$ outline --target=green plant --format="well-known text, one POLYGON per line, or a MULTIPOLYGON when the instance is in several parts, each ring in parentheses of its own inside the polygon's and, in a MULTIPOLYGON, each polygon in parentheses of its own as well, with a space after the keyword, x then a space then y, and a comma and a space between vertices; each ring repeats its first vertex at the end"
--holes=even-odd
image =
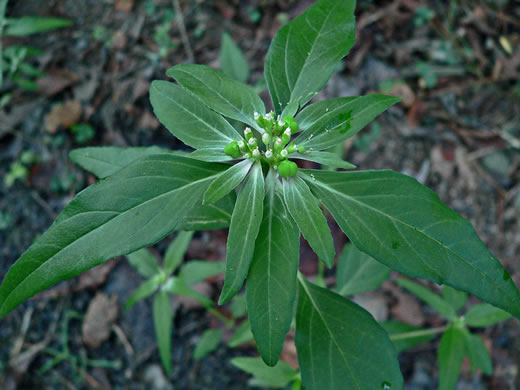
POLYGON ((222 263, 214 262, 192 261, 182 267, 177 276, 172 276, 181 264, 193 234, 190 230, 179 234, 166 251, 162 268, 156 258, 148 249, 142 249, 127 256, 130 263, 140 275, 147 279, 138 287, 125 304, 125 309, 132 307, 135 303, 148 297, 155 293, 153 304, 153 320, 162 364, 167 373, 171 373, 171 338, 173 319, 172 307, 169 295, 178 295, 190 297, 196 300, 213 313, 220 317, 219 313, 213 308, 213 303, 205 296, 193 290, 191 286, 207 278, 223 272, 224 268, 222 263))
POLYGON ((22 181, 26 180, 29 175, 29 169, 33 164, 37 162, 37 158, 35 154, 30 150, 25 150, 16 161, 11 164, 9 170, 5 175, 3 179, 4 185, 8 188, 12 187, 17 180, 21 180, 22 181))
POLYGON ((26 60, 32 56, 39 54, 38 50, 30 46, 13 45, 3 49, 1 42, 3 36, 22 37, 70 26, 71 22, 66 19, 33 17, 28 16, 20 18, 6 18, 6 13, 8 0, 0 0, 0 89, 2 86, 5 72, 8 78, 25 90, 36 90, 39 88, 33 79, 45 75, 26 60))
POLYGON ((412 178, 392 171, 328 171, 300 169, 293 160, 306 160, 337 168, 351 169, 352 165, 326 150, 351 137, 400 99, 378 94, 325 100, 307 105, 329 79, 339 61, 351 50, 355 35, 354 1, 320 0, 278 32, 270 46, 265 65, 265 76, 275 111, 267 113, 262 101, 250 88, 209 67, 198 65, 177 65, 166 73, 179 82, 154 81, 150 93, 155 114, 173 135, 196 150, 188 155, 154 149, 87 148, 73 153, 71 157, 90 171, 105 166, 113 174, 81 192, 63 211, 52 226, 10 268, 0 288, 0 315, 4 315, 29 297, 63 279, 70 278, 113 257, 129 253, 156 242, 175 230, 199 230, 229 226, 225 279, 219 301, 222 305, 233 298, 247 279, 246 296, 250 325, 263 362, 274 367, 278 362, 285 336, 293 320, 293 309, 296 303, 296 344, 303 385, 308 389, 403 389, 403 381, 393 345, 386 331, 362 308, 338 294, 309 282, 298 270, 300 232, 326 266, 333 266, 335 251, 331 233, 320 204, 325 207, 355 246, 381 263, 408 276, 419 277, 466 291, 520 318, 520 294, 508 273, 477 237, 472 225, 442 203, 436 194, 412 178), (242 122, 248 126, 241 135, 225 118, 242 122))

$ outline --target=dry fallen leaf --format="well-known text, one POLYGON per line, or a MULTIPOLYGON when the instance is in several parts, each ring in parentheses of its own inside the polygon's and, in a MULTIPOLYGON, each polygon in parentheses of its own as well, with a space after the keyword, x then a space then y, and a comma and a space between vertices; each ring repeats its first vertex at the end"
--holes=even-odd
POLYGON ((74 124, 78 123, 81 117, 82 111, 81 104, 77 101, 73 100, 69 100, 64 103, 60 104, 54 105, 50 112, 46 115, 44 119, 45 123, 45 127, 48 132, 52 134, 56 132, 60 126, 68 128, 74 124))
POLYGON ((78 81, 79 77, 76 73, 67 70, 60 69, 54 70, 47 71, 45 76, 37 80, 37 84, 38 84, 42 92, 47 96, 52 96, 60 92, 64 89, 78 81))
POLYGON ((126 12, 130 11, 134 7, 135 1, 136 0, 116 0, 115 2, 115 6, 116 10, 120 11, 124 11, 126 12))
POLYGON ((109 337, 111 330, 113 324, 117 318, 118 314, 117 295, 110 298, 105 294, 99 292, 90 303, 82 326, 82 335, 84 343, 91 348, 97 348, 109 337))

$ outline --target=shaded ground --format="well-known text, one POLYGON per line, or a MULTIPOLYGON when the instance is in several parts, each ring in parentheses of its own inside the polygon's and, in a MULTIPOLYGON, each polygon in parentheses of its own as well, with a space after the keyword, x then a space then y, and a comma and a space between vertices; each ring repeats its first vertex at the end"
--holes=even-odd
MULTIPOLYGON (((520 6, 514 1, 457 1, 450 7, 439 2, 359 0, 358 44, 319 98, 353 95, 381 91, 402 96, 404 100, 345 146, 345 157, 363 169, 389 168, 412 175, 439 193, 442 200, 471 221, 482 239, 509 270, 514 280, 520 285, 520 6)), ((0 176, 4 176, 25 151, 33 151, 37 161, 29 165, 29 176, 9 188, 0 181, 0 276, 48 225, 73 196, 94 179, 73 166, 67 155, 71 149, 84 145, 140 146, 144 145, 181 146, 152 116, 147 94, 152 79, 165 78, 164 71, 174 64, 191 61, 179 33, 173 3, 167 0, 133 1, 54 0, 46 1, 11 2, 8 15, 58 16, 73 19, 74 27, 24 40, 4 40, 4 44, 27 43, 43 50, 32 62, 46 73, 39 92, 24 92, 8 82, 1 93, 12 92, 11 102, 0 112, 0 176), (95 131, 94 138, 81 144, 66 127, 75 123, 90 124, 95 131), (64 113, 57 112, 58 125, 49 124, 52 107, 67 102, 72 105, 64 113)), ((253 353, 251 348, 234 352, 223 347, 197 364, 190 356, 201 333, 212 321, 201 309, 183 309, 177 314, 174 335, 174 370, 169 382, 151 384, 148 378, 160 378, 148 303, 121 314, 116 322, 122 333, 115 332, 98 349, 88 350, 81 340, 81 320, 74 313, 84 314, 97 291, 117 296, 120 306, 141 279, 122 259, 104 269, 103 277, 63 284, 40 299, 24 304, 0 323, 0 353, 4 378, 24 389, 89 388, 138 389, 156 387, 183 389, 245 389, 247 378, 227 362, 231 356, 253 353), (61 350, 66 338, 72 356, 103 360, 100 367, 75 367, 70 358, 50 368, 52 350, 61 350), (9 357, 30 350, 28 365, 17 363, 20 378, 5 366, 9 357)), ((217 67, 221 31, 229 31, 250 60, 253 85, 261 78, 264 57, 270 40, 283 21, 300 13, 311 1, 181 1, 181 5, 195 61, 217 67)), ((516 319, 482 331, 492 355, 495 369, 492 378, 471 373, 466 361, 459 389, 516 389, 520 387, 520 327, 516 319)), ((409 389, 436 389, 436 340, 399 356, 409 389)), ((404 320, 411 315, 425 327, 441 325, 441 320, 429 309, 422 306, 388 282, 376 296, 383 299, 388 318, 404 320)), ((223 257, 225 233, 214 232, 199 234, 188 258, 223 257)), ((302 251, 302 268, 312 273, 316 258, 304 244, 302 251)), ((339 249, 346 240, 336 227, 335 238, 339 249)))

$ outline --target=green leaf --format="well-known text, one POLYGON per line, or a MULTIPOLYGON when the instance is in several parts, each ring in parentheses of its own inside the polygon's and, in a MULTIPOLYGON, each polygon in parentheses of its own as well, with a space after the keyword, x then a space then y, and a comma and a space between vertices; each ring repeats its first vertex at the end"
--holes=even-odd
POLYGON ((153 319, 156 337, 159 350, 159 353, 163 367, 168 375, 172 373, 171 344, 173 316, 172 306, 167 291, 161 291, 155 295, 153 303, 153 319))
POLYGON ((194 351, 193 357, 195 360, 199 360, 203 358, 212 352, 217 349, 218 345, 219 345, 223 335, 223 331, 219 329, 207 329, 202 335, 198 342, 194 351))
POLYGON ((130 309, 134 304, 150 296, 156 291, 160 284, 158 278, 152 278, 144 282, 136 289, 125 303, 124 308, 126 310, 130 309))
POLYGON ((182 64, 172 68, 167 72, 168 76, 175 78, 180 84, 196 95, 211 109, 225 116, 247 124, 253 128, 258 128, 254 116, 255 111, 265 115, 265 110, 264 103, 252 88, 233 79, 222 73, 207 66, 194 64, 182 64))
POLYGON ((439 375, 439 390, 454 390, 459 376, 465 353, 465 337, 462 329, 451 327, 442 336, 438 351, 439 375))
POLYGON ((150 90, 150 100, 156 116, 159 120, 170 132, 184 143, 196 149, 211 149, 224 155, 224 147, 232 141, 239 141, 243 138, 239 134, 226 120, 206 106, 200 100, 185 89, 175 84, 164 81, 153 81, 150 90))
POLYGON ((245 343, 251 342, 253 340, 253 336, 250 325, 249 320, 245 320, 237 327, 233 335, 229 340, 228 345, 230 348, 234 348, 245 343))
POLYGON ((309 243, 313 250, 318 256, 328 267, 332 267, 334 262, 335 250, 331 232, 326 219, 317 201, 314 197, 306 183, 299 177, 295 177, 287 180, 283 180, 283 191, 285 202, 291 215, 294 219, 304 237, 309 243))
POLYGON ((202 162, 178 156, 166 155, 153 155, 136 161, 109 178, 91 186, 77 195, 58 217, 54 223, 20 258, 10 269, 0 287, 0 317, 4 315, 26 299, 62 280, 69 279, 114 257, 131 253, 143 247, 152 245, 172 232, 189 210, 201 202, 203 194, 211 182, 225 167, 219 164, 202 162))
POLYGON ((131 163, 140 158, 151 155, 162 154, 168 154, 186 156, 187 152, 177 151, 173 151, 163 148, 154 146, 150 147, 131 147, 127 148, 117 147, 90 147, 80 148, 73 150, 69 153, 69 157, 77 164, 100 179, 110 176, 131 163))
POLYGON ((468 311, 464 317, 466 324, 471 327, 487 327, 508 319, 512 316, 509 313, 494 306, 487 304, 478 304, 471 307, 468 311))
POLYGON ((204 307, 208 307, 212 306, 213 302, 208 298, 204 295, 196 291, 186 284, 184 280, 180 278, 176 277, 170 277, 164 286, 164 290, 168 291, 173 294, 187 297, 195 299, 198 302, 204 307))
POLYGON ((298 145, 303 146, 307 149, 321 150, 329 148, 350 138, 361 130, 376 117, 386 110, 394 104, 400 101, 401 99, 393 96, 374 94, 357 97, 346 97, 320 101, 313 104, 307 107, 297 115, 296 120, 299 124, 300 128, 305 130, 293 141, 298 145))
POLYGON ((220 65, 223 73, 233 79, 243 83, 246 83, 249 77, 250 70, 248 62, 245 56, 241 50, 227 33, 223 33, 222 36, 220 52, 220 65))
POLYGON ((403 380, 394 348, 384 329, 379 326, 369 313, 349 300, 323 288, 318 287, 305 280, 299 275, 299 295, 296 319, 296 335, 295 340, 303 383, 307 390, 348 390, 382 389, 384 384, 390 384, 392 389, 403 389, 403 380))
POLYGON ((410 280, 402 278, 396 279, 397 284, 411 292, 419 298, 425 302, 435 310, 441 315, 447 319, 452 320, 456 317, 456 313, 454 309, 450 303, 443 300, 440 296, 423 286, 410 280))
POLYGON ((251 261, 252 261, 255 243, 261 225, 263 213, 264 181, 261 164, 257 162, 252 167, 239 193, 231 221, 227 244, 226 269, 224 285, 219 300, 219 304, 223 304, 233 298, 240 289, 247 275, 251 261))
POLYGON ((467 300, 467 292, 457 290, 449 286, 445 285, 442 288, 442 296, 445 301, 450 303, 455 310, 458 311, 463 308, 467 300))
POLYGON ((294 302, 296 298, 296 277, 299 260, 299 231, 285 207, 282 199, 276 188, 279 183, 276 171, 271 168, 266 180, 266 195, 264 201, 264 214, 260 229, 255 245, 255 249, 246 284, 246 294, 249 319, 258 349, 265 363, 270 366, 275 366, 278 362, 286 335, 290 328, 293 317, 294 302))
POLYGON ((335 0, 319 0, 302 14, 278 31, 270 46, 265 63, 265 76, 276 112, 280 114, 288 103, 296 102, 301 106, 308 102, 326 83, 333 73, 338 63, 349 51, 355 41, 355 1, 335 0))
POLYGON ((247 313, 247 302, 246 295, 244 294, 237 294, 232 301, 231 306, 231 313, 233 318, 236 319, 240 318, 246 315, 247 313))
POLYGON ((391 270, 368 255, 359 251, 354 245, 350 244, 345 246, 343 251, 339 257, 336 276, 336 289, 338 293, 343 296, 348 296, 358 294, 376 289, 386 280, 390 277, 391 270))
POLYGON ((339 172, 305 171, 310 177, 304 176, 310 185, 313 192, 326 206, 345 233, 358 248, 389 267, 412 277, 419 277, 469 292, 480 298, 520 317, 520 294, 511 279, 506 277, 507 273, 497 259, 492 256, 476 234, 471 224, 441 202, 436 194, 410 177, 390 171, 339 172))
MULTIPOLYGON (((155 147, 132 147, 128 148, 110 147, 91 147, 76 149, 70 153, 70 158, 83 168, 100 178, 104 178, 110 176, 131 163, 138 159, 149 155, 162 154, 167 154, 192 157, 195 152, 188 155, 188 153, 183 151, 174 151, 153 146, 155 147)), ((232 212, 235 202, 236 196, 232 194, 211 205, 207 205, 191 209, 178 225, 176 230, 207 230, 223 228, 229 226, 232 212)))
POLYGON ((203 203, 213 203, 220 199, 236 188, 244 179, 247 175, 253 163, 249 158, 232 166, 218 176, 205 193, 203 203))
POLYGON ((388 321, 379 323, 385 330, 389 335, 398 354, 407 349, 409 349, 417 345, 431 340, 434 336, 433 334, 427 334, 414 337, 408 337, 408 335, 418 331, 422 331, 426 329, 424 329, 417 327, 404 323, 393 321, 388 321), (398 336, 394 340, 392 336, 398 336), (400 337, 402 336, 407 336, 407 337, 400 337))
POLYGON ((236 193, 230 193, 229 195, 221 199, 215 203, 193 208, 187 212, 186 216, 180 221, 175 230, 195 231, 202 230, 212 230, 224 228, 229 226, 236 199, 236 193))
POLYGON ((179 233, 169 246, 165 254, 164 260, 164 264, 165 272, 168 276, 179 266, 183 259, 193 236, 194 231, 184 231, 179 233))
POLYGON ((315 162, 320 164, 331 168, 352 169, 356 168, 356 166, 340 158, 337 154, 328 152, 312 151, 302 154, 293 154, 289 157, 292 159, 300 159, 315 162))
POLYGON ((6 36, 25 36, 70 26, 73 23, 69 20, 56 18, 28 17, 23 17, 16 19, 7 19, 7 25, 4 34, 6 36))
POLYGON ((249 381, 251 386, 278 388, 284 388, 293 380, 294 380, 297 374, 295 370, 286 363, 281 361, 274 367, 269 367, 263 362, 261 358, 245 357, 240 357, 231 359, 231 363, 236 367, 254 376, 254 380, 249 381))
POLYGON ((468 330, 464 328, 463 330, 465 337, 465 342, 466 352, 470 360, 473 372, 477 369, 481 369, 484 374, 489 375, 493 375, 493 369, 492 362, 487 349, 484 344, 482 339, 480 336, 471 334, 468 330))
POLYGON ((233 158, 223 153, 221 149, 199 149, 189 154, 189 157, 195 159, 202 161, 211 162, 224 162, 233 160, 233 158))
POLYGON ((183 280, 186 285, 190 286, 206 279, 220 274, 225 271, 225 263, 220 261, 198 260, 191 260, 184 264, 181 269, 178 277, 183 280))
POLYGON ((136 271, 142 276, 147 279, 152 277, 160 272, 160 268, 156 257, 145 247, 126 256, 129 262, 136 271))

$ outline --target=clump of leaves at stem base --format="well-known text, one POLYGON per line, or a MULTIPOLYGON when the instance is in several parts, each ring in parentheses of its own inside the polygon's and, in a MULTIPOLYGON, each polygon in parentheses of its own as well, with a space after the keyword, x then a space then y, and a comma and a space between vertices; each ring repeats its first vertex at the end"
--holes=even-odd
POLYGON ((403 389, 403 382, 394 347, 385 330, 364 309, 333 291, 317 286, 298 273, 300 233, 325 265, 332 266, 336 252, 324 208, 357 248, 388 267, 409 276, 419 277, 464 290, 520 318, 520 293, 507 272, 480 241, 470 223, 443 204, 436 194, 410 177, 391 171, 331 171, 295 169, 295 160, 306 160, 335 168, 350 169, 354 166, 327 150, 349 139, 400 99, 378 94, 324 100, 308 104, 324 85, 355 42, 355 0, 319 0, 277 33, 267 54, 264 70, 274 112, 267 114, 264 103, 251 88, 207 66, 188 64, 175 66, 166 73, 178 82, 153 81, 150 92, 152 106, 160 122, 176 137, 195 150, 187 155, 162 150, 134 149, 130 154, 113 149, 78 151, 74 155, 86 169, 98 169, 109 160, 112 174, 79 194, 59 216, 53 226, 34 243, 11 268, 0 287, 0 315, 4 315, 26 299, 57 282, 76 275, 115 256, 127 254, 158 241, 175 230, 201 230, 229 225, 224 285, 219 300, 222 305, 234 297, 246 281, 246 297, 252 333, 265 364, 276 366, 296 308, 296 345, 303 384, 308 390, 381 389, 403 389), (293 131, 289 117, 293 117, 298 128, 293 131), (293 142, 297 151, 288 152, 293 142), (281 126, 273 133, 269 126, 281 126), (244 134, 242 124, 251 130, 244 134), (267 123, 257 123, 261 116, 267 123))

